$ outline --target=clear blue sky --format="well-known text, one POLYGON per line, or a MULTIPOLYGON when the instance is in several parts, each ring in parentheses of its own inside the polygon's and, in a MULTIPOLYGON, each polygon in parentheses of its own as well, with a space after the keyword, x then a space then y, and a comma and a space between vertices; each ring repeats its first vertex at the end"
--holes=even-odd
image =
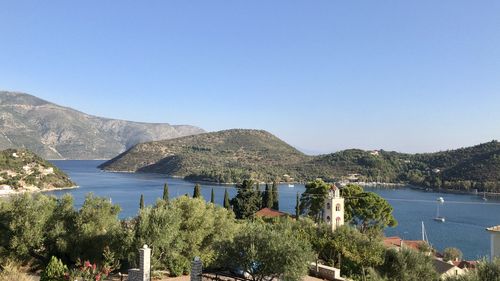
POLYGON ((138 121, 196 125, 210 131, 232 128, 256 128, 268 130, 293 145, 306 151, 327 152, 353 147, 418 152, 461 147, 500 138, 500 1, 421 0, 417 1, 146 1, 3 1, 0 6, 0 89, 22 91, 95 115, 138 121))

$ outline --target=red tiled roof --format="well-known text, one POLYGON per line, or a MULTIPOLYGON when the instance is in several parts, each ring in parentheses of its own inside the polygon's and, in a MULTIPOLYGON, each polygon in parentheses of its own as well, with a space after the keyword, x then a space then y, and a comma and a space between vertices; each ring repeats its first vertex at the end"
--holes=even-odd
POLYGON ((386 247, 401 247, 401 245, 410 248, 417 250, 419 250, 420 245, 424 243, 425 243, 425 241, 419 240, 404 240, 399 237, 395 236, 396 237, 388 237, 384 238, 383 242, 386 247))
POLYGON ((467 261, 463 260, 465 261, 454 261, 453 264, 458 267, 462 269, 466 269, 464 268, 471 269, 475 269, 477 264, 477 261, 467 261))
POLYGON ((268 208, 263 208, 255 213, 255 216, 260 217, 269 217, 273 218, 274 217, 289 216, 289 214, 275 210, 268 208))

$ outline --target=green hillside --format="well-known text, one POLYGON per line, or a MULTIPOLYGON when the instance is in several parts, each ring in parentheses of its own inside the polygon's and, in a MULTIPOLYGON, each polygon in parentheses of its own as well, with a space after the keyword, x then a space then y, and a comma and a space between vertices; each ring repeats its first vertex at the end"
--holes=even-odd
POLYGON ((76 185, 69 178, 69 177, 55 166, 30 151, 23 149, 7 149, 0 152, 0 189, 4 190, 23 191, 36 191, 48 189, 72 187, 76 185))
POLYGON ((268 132, 256 130, 244 130, 237 129, 212 133, 208 133, 168 140, 143 143, 136 146, 101 166, 104 170, 139 172, 152 172, 161 173, 193 179, 220 182, 236 182, 246 178, 253 178, 265 180, 283 180, 283 175, 287 174, 293 177, 297 175, 296 166, 310 161, 313 157, 307 156, 268 132))
POLYGON ((100 168, 111 171, 146 172, 161 173, 191 179, 225 183, 236 182, 249 178, 265 181, 308 181, 319 177, 328 180, 347 180, 353 173, 358 181, 371 182, 411 183, 416 185, 433 188, 448 188, 466 190, 474 188, 491 191, 500 190, 500 144, 495 141, 471 147, 434 153, 416 154, 407 154, 382 150, 378 151, 367 151, 356 149, 351 149, 318 156, 307 156, 266 131, 237 129, 140 144, 104 164, 100 168))

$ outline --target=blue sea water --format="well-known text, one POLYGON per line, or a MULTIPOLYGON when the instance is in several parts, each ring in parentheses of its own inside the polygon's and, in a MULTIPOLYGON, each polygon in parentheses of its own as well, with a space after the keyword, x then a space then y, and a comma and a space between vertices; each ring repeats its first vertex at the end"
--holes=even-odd
MULTIPOLYGON (((405 239, 414 240, 421 239, 421 222, 424 222, 429 240, 434 247, 441 250, 447 247, 456 247, 461 249, 466 259, 477 259, 489 255, 489 234, 485 231, 486 227, 500 224, 500 201, 483 201, 480 197, 471 195, 448 194, 422 191, 406 188, 397 189, 366 189, 380 194, 394 207, 394 214, 399 223, 396 228, 387 228, 385 232, 387 236, 399 236, 405 239), (443 197, 445 202, 440 209, 440 214, 446 218, 446 223, 440 223, 433 220, 436 215, 436 201, 437 197, 443 197)), ((172 198, 186 194, 192 195, 194 183, 180 179, 170 178, 157 174, 143 174, 104 172, 96 167, 104 161, 84 160, 61 160, 52 162, 65 172, 80 186, 76 189, 53 191, 49 193, 58 196, 68 193, 73 195, 76 207, 80 207, 89 192, 99 196, 110 198, 114 204, 119 204, 122 210, 120 214, 121 218, 134 217, 138 211, 140 195, 143 194, 147 205, 151 205, 162 196, 164 182, 168 182, 170 197, 172 198)), ((283 184, 279 186, 280 204, 280 210, 285 212, 294 213, 297 192, 301 194, 304 190, 304 185, 296 184, 293 188, 283 184)), ((201 184, 202 194, 206 201, 210 199, 211 188, 214 189, 216 204, 222 204, 225 189, 227 189, 231 197, 235 195, 236 191, 233 186, 209 184, 201 184)))

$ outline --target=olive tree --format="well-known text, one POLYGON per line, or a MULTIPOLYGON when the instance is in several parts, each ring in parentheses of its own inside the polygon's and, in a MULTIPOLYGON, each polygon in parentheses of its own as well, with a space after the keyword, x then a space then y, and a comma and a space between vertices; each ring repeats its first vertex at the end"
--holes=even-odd
POLYGON ((238 233, 235 237, 232 243, 227 243, 223 249, 223 254, 220 264, 233 270, 238 270, 247 275, 254 281, 270 280, 275 278, 282 280, 299 280, 307 274, 308 263, 314 259, 311 247, 307 240, 298 238, 292 230, 293 229, 289 222, 284 221, 274 224, 268 224, 260 222, 247 223, 238 233))

